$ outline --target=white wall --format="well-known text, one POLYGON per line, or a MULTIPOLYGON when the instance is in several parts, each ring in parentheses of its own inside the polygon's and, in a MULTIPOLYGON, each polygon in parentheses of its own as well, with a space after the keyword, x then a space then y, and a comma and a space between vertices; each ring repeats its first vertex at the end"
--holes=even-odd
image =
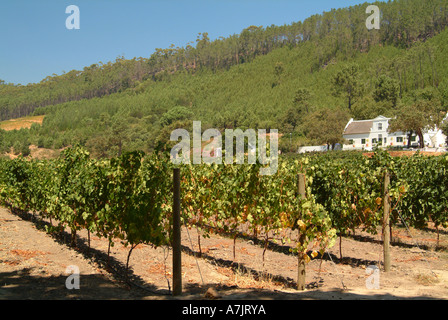
POLYGON ((298 153, 315 152, 322 152, 327 151, 327 147, 326 145, 323 145, 319 146, 309 146, 299 147, 298 152, 298 153))
POLYGON ((367 150, 371 150, 373 146, 378 144, 378 140, 381 134, 382 144, 383 147, 392 146, 407 146, 407 138, 405 134, 401 132, 388 133, 389 122, 388 118, 379 117, 373 121, 373 126, 370 132, 361 134, 344 135, 345 140, 353 140, 353 143, 344 145, 344 150, 363 149, 367 150), (402 137, 402 142, 397 142, 397 137, 402 137), (365 144, 363 144, 361 139, 365 139, 365 144), (375 144, 373 143, 374 139, 377 140, 375 144), (381 127, 378 125, 381 124, 381 127))

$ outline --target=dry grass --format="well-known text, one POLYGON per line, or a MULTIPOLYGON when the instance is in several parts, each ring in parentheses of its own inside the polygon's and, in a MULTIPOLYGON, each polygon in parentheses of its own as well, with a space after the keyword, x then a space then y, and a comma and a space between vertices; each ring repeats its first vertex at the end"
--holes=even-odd
POLYGON ((437 275, 433 274, 424 274, 420 273, 415 276, 415 281, 420 284, 426 286, 431 286, 436 284, 440 282, 440 280, 437 275))
POLYGON ((229 278, 221 284, 228 286, 236 286, 242 289, 266 289, 273 290, 283 286, 282 284, 274 280, 270 274, 262 272, 257 275, 247 271, 240 268, 237 268, 233 270, 229 268, 219 267, 217 269, 218 273, 223 274, 229 278))
POLYGON ((0 129, 2 129, 6 131, 19 130, 23 128, 25 128, 29 129, 32 125, 34 123, 41 125, 43 121, 44 117, 44 115, 39 115, 41 116, 32 116, 19 118, 15 119, 7 120, 0 122, 0 129))
POLYGON ((38 256, 49 254, 48 252, 44 252, 36 250, 36 251, 25 250, 15 249, 17 250, 12 250, 10 251, 11 253, 24 259, 29 259, 38 256))

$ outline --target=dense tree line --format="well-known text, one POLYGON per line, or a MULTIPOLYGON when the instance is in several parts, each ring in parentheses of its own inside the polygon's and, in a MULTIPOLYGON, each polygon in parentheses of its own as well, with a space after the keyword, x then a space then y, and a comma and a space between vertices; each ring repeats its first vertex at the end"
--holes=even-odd
POLYGON ((420 45, 406 50, 392 46, 374 47, 367 53, 359 53, 348 61, 340 58, 314 72, 310 72, 309 67, 316 60, 315 49, 309 42, 292 49, 286 47, 280 48, 249 63, 232 67, 228 71, 218 72, 204 71, 194 76, 187 73, 179 73, 172 75, 165 81, 146 80, 137 88, 97 98, 87 99, 38 108, 35 114, 45 114, 43 126, 35 125, 30 129, 1 133, 0 145, 3 153, 13 148, 14 153, 21 153, 30 143, 41 147, 58 149, 77 142, 85 144, 94 156, 117 156, 122 152, 137 149, 149 151, 159 147, 165 148, 171 132, 175 128, 191 129, 193 119, 202 121, 202 130, 212 127, 222 130, 229 128, 278 129, 282 135, 279 148, 283 151, 293 151, 303 144, 334 144, 342 141, 342 131, 349 118, 366 119, 382 115, 397 118, 397 127, 417 133, 416 124, 421 128, 443 118, 442 111, 448 110, 448 69, 445 61, 448 48, 448 30, 420 45), (351 85, 357 86, 359 91, 349 110, 347 97, 334 79, 343 78, 345 68, 354 68, 358 77, 351 85), (434 60, 422 57, 422 68, 415 69, 411 63, 398 68, 406 77, 399 78, 394 64, 398 59, 412 61, 416 51, 427 47, 434 48, 434 60), (433 87, 432 62, 437 72, 438 86, 433 87), (420 78, 424 80, 416 90, 413 81, 420 78))
MULTIPOLYGON (((94 64, 79 71, 73 70, 63 74, 49 76, 36 84, 22 85, 7 84, 0 80, 0 120, 28 115, 39 107, 58 104, 70 101, 99 97, 131 88, 142 91, 141 83, 148 79, 155 81, 167 79, 171 74, 181 72, 194 73, 206 69, 215 72, 228 69, 233 66, 252 61, 258 56, 267 54, 278 48, 286 47, 293 48, 310 41, 317 59, 308 67, 314 71, 328 64, 337 56, 351 58, 358 52, 366 52, 377 45, 391 45, 402 48, 412 47, 416 42, 429 39, 443 30, 448 23, 448 0, 397 0, 392 2, 375 2, 381 8, 381 28, 376 32, 369 31, 365 26, 367 4, 329 11, 319 15, 314 15, 304 21, 282 26, 250 26, 238 34, 211 40, 206 32, 199 34, 195 42, 191 42, 184 47, 171 46, 165 49, 158 49, 148 58, 136 58, 129 60, 119 57, 113 62, 94 64)), ((406 82, 406 66, 419 69, 422 59, 433 59, 434 51, 426 48, 422 51, 416 51, 416 57, 411 62, 399 59, 393 64, 400 81, 400 90, 412 85, 421 86, 424 81, 421 77, 415 78, 413 83, 406 82)), ((433 86, 438 84, 437 68, 432 64, 432 76, 433 86)))
POLYGON ((147 78, 149 70, 147 66, 147 62, 141 58, 129 60, 119 57, 115 61, 104 64, 102 62, 86 67, 81 71, 73 70, 67 73, 60 75, 53 75, 47 77, 37 84, 19 85, 0 83, 0 120, 20 117, 25 116, 33 112, 36 108, 49 105, 55 105, 66 102, 99 97, 124 90, 147 78))

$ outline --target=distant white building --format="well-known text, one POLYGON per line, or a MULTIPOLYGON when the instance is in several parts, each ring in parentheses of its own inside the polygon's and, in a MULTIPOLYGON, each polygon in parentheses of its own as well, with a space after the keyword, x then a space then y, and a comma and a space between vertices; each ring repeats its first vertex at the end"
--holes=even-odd
POLYGON ((429 151, 441 151, 446 148, 446 139, 447 137, 443 134, 442 130, 437 128, 433 128, 426 131, 423 136, 424 140, 425 149, 429 151))
MULTIPOLYGON (((355 149, 371 150, 375 146, 380 146, 384 147, 389 146, 406 146, 408 137, 406 133, 400 132, 396 132, 392 133, 388 132, 390 118, 387 118, 383 116, 378 116, 377 118, 368 120, 361 120, 355 121, 354 119, 350 119, 345 128, 343 134, 344 139, 348 142, 344 146, 344 150, 355 149)), ((417 139, 414 135, 412 139, 416 139, 412 143, 417 143, 417 139)))
POLYGON ((298 148, 298 153, 316 152, 323 152, 328 151, 327 147, 329 147, 326 145, 322 145, 318 146, 303 146, 298 148))
MULTIPOLYGON (((392 118, 387 118, 383 116, 378 116, 377 118, 368 120, 358 120, 350 119, 345 128, 342 137, 348 141, 343 148, 344 150, 357 149, 372 150, 373 146, 384 147, 406 147, 408 144, 408 133, 399 131, 395 132, 389 132, 389 121, 392 118)), ((434 129, 426 130, 424 133, 424 144, 429 148, 435 148, 437 149, 445 147, 446 136, 443 135, 441 130, 436 128, 434 129)), ((419 144, 419 140, 418 136, 414 134, 411 138, 411 146, 418 147, 419 144)))

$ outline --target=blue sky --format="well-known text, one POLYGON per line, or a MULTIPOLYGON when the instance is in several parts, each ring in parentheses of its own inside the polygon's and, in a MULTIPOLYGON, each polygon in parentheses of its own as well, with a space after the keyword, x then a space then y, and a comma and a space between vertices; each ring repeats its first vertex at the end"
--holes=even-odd
POLYGON ((302 21, 314 14, 319 14, 334 8, 347 7, 366 2, 357 0, 317 0, 313 1, 291 0, 99 0, 38 0, 1 0, 0 5, 0 79, 17 84, 38 83, 47 76, 67 72, 74 69, 79 70, 94 63, 113 61, 120 55, 128 59, 136 57, 149 57, 156 48, 168 48, 171 44, 182 47, 189 42, 194 42, 199 32, 208 32, 210 40, 239 33, 250 25, 263 26, 289 24, 296 21, 302 21), (69 5, 77 5, 80 11, 80 30, 67 30, 65 22, 69 15, 64 12, 69 5))

